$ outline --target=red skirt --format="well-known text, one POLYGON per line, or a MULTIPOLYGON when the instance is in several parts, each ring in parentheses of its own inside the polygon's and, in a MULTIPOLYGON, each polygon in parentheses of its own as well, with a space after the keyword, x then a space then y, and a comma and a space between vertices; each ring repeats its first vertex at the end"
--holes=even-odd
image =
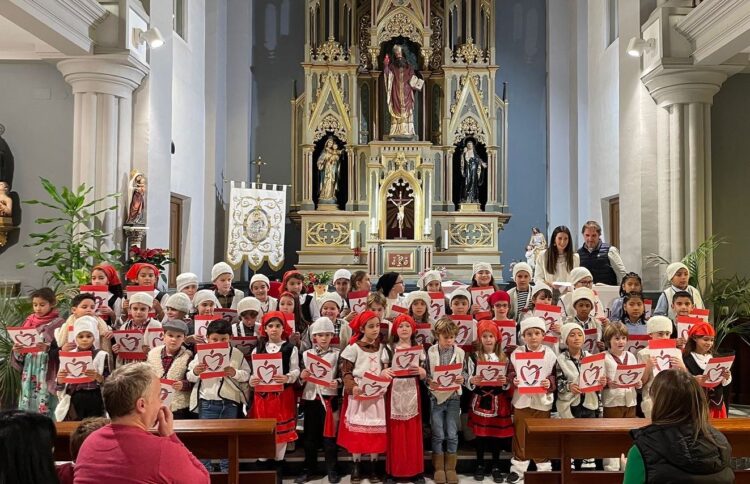
POLYGON ((273 418, 277 420, 276 431, 276 444, 285 443, 297 440, 296 425, 297 409, 296 404, 297 398, 293 386, 286 386, 282 392, 255 392, 252 407, 248 418, 273 418))
POLYGON ((728 416, 725 403, 724 405, 723 403, 719 408, 712 406, 709 407, 709 417, 712 418, 728 418, 728 416))
POLYGON ((340 414, 339 429, 338 431, 337 444, 353 454, 374 454, 385 453, 387 446, 387 436, 386 432, 372 432, 352 430, 347 424, 347 412, 352 395, 344 395, 342 408, 340 414))
POLYGON ((390 390, 386 397, 388 416, 388 431, 386 465, 386 471, 389 476, 405 478, 413 477, 424 473, 424 459, 421 405, 421 401, 418 380, 414 377, 415 389, 417 394, 418 410, 417 415, 407 420, 392 419, 390 405, 391 399, 390 390))
POLYGON ((484 396, 485 402, 490 406, 484 405, 484 409, 480 404, 483 397, 477 393, 472 394, 471 407, 468 418, 468 426, 477 437, 487 437, 504 438, 513 437, 514 433, 514 428, 511 416, 511 404, 507 393, 504 392, 497 395, 484 396), (490 401, 486 402, 489 397, 490 401))

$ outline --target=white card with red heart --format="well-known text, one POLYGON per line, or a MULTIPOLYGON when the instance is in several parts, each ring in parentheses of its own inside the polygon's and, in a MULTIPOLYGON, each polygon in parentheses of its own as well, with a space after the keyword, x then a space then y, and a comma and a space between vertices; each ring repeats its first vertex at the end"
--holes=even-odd
POLYGON ((456 364, 440 365, 435 366, 432 376, 432 380, 437 383, 438 387, 435 391, 457 391, 462 387, 457 381, 461 374, 463 369, 463 365, 459 363, 456 364))
POLYGON ((164 332, 162 328, 147 328, 145 334, 145 338, 146 344, 149 348, 153 348, 164 345, 164 332))
POLYGON ((432 325, 428 323, 417 323, 417 332, 415 336, 416 342, 421 345, 430 345, 434 342, 434 337, 432 331, 432 325))
POLYGON ((611 313, 611 308, 614 301, 620 297, 619 292, 619 286, 609 286, 603 285, 601 286, 596 286, 595 294, 596 294, 598 301, 597 307, 595 307, 595 315, 601 315, 609 318, 611 313))
POLYGON ((562 324, 562 309, 560 306, 543 304, 535 304, 534 309, 533 316, 542 318, 545 322, 546 331, 549 331, 551 325, 557 323, 562 324))
POLYGON ((508 346, 517 346, 517 326, 515 320, 508 320, 500 321, 496 320, 495 322, 498 328, 499 333, 500 337, 501 349, 505 350, 504 349, 508 346))
POLYGON ((422 345, 409 348, 397 348, 394 353, 392 360, 391 368, 394 375, 398 377, 405 376, 413 376, 419 366, 421 357, 424 352, 422 345))
POLYGON ((700 317, 690 316, 677 316, 675 320, 677 327, 677 338, 683 338, 686 342, 689 338, 688 333, 691 328, 695 325, 705 321, 700 317))
POLYGON ((599 349, 596 344, 598 340, 598 332, 597 328, 590 328, 588 329, 584 329, 584 333, 585 341, 584 339, 583 349, 593 354, 599 353, 599 349))
POLYGON ((65 384, 74 383, 83 383, 92 382, 93 380, 85 375, 85 372, 90 369, 94 369, 93 364, 92 351, 74 352, 59 352, 60 370, 64 369, 68 373, 64 380, 65 384))
POLYGON ((231 344, 240 351, 246 356, 250 354, 257 344, 258 337, 254 336, 232 336, 230 340, 231 344))
POLYGON ((578 384, 581 392, 584 393, 593 392, 602 390, 603 386, 599 380, 602 377, 606 376, 605 369, 605 353, 594 354, 580 359, 579 380, 578 384))
POLYGON ((648 346, 648 343, 651 339, 650 335, 646 334, 634 334, 628 336, 628 344, 627 351, 628 351, 637 356, 640 351, 648 346))
POLYGON ((293 333, 297 333, 295 317, 296 316, 292 313, 283 313, 285 317, 286 326, 288 327, 292 334, 293 333))
POLYGON ((709 322, 710 310, 708 309, 694 308, 689 314, 689 316, 702 319, 703 321, 707 323, 709 322))
POLYGON ((304 355, 305 368, 310 372, 310 377, 309 375, 305 381, 328 388, 329 389, 334 376, 334 369, 332 364, 323 358, 315 354, 311 351, 307 351, 304 355))
POLYGON ((646 365, 644 364, 637 364, 635 365, 618 365, 615 374, 613 381, 620 388, 632 388, 636 386, 638 382, 642 380, 646 365))
POLYGON ((674 357, 678 358, 682 358, 682 353, 676 346, 677 340, 673 339, 663 339, 655 340, 653 339, 649 341, 648 345, 650 356, 654 360, 653 375, 655 376, 662 371, 673 368, 672 366, 670 358, 674 357))
POLYGON ((456 323, 458 330, 455 340, 455 344, 462 347, 471 347, 476 338, 475 333, 475 322, 471 315, 451 315, 450 318, 456 323))
POLYGON ((363 290, 361 291, 351 291, 348 295, 349 306, 354 313, 360 314, 366 310, 367 300, 368 294, 369 296, 369 291, 363 290))
POLYGON ((162 378, 160 381, 160 398, 162 406, 169 408, 176 392, 172 385, 178 381, 174 380, 162 378))
POLYGON ((216 378, 221 378, 226 376, 225 368, 230 366, 230 348, 228 343, 211 343, 207 344, 196 344, 196 359, 199 364, 206 364, 206 370, 199 375, 202 380, 216 378))
POLYGON ((724 380, 724 372, 729 371, 735 358, 734 354, 729 356, 715 357, 710 359, 703 374, 704 374, 706 378, 702 384, 703 387, 712 388, 722 384, 724 380))
POLYGON ((405 314, 403 315, 408 315, 408 308, 402 307, 404 306, 396 305, 395 304, 391 306, 390 317, 392 319, 394 319, 400 315, 405 314))
POLYGON ((428 292, 431 300, 429 310, 429 316, 434 322, 446 315, 446 304, 445 297, 444 293, 440 292, 428 292))
POLYGON ((219 319, 219 315, 196 315, 194 318, 194 334, 195 336, 203 338, 203 340, 207 340, 207 328, 210 323, 215 320, 219 319))
POLYGON ((538 352, 520 352, 514 353, 515 361, 515 366, 517 369, 517 377, 519 381, 518 388, 519 394, 542 394, 548 392, 542 385, 542 381, 548 377, 544 368, 544 358, 545 352, 540 351, 538 352))
POLYGON ((12 343, 21 345, 22 347, 19 352, 23 354, 28 353, 36 353, 42 351, 37 347, 37 343, 43 342, 42 335, 33 328, 11 327, 9 325, 6 329, 10 338, 12 343))
POLYGON ((259 379, 260 383, 254 387, 256 392, 282 392, 284 387, 282 383, 277 383, 272 379, 278 375, 283 375, 282 358, 281 352, 272 354, 253 354, 252 359, 253 375, 259 379))
POLYGON ((238 321, 238 317, 237 310, 229 308, 214 308, 214 314, 218 316, 222 319, 226 321, 231 325, 238 321))
POLYGON ((644 304, 644 319, 647 320, 652 316, 653 301, 649 299, 645 299, 643 300, 644 304))
POLYGON ((99 312, 101 308, 107 306, 108 302, 112 295, 109 291, 108 286, 87 285, 83 285, 79 287, 80 294, 87 293, 93 294, 95 303, 95 312, 99 312))
POLYGON ((475 375, 480 377, 481 379, 479 386, 504 386, 500 383, 499 378, 506 376, 508 366, 507 362, 478 361, 475 370, 475 375))
POLYGON ((146 360, 146 354, 143 350, 144 340, 144 335, 141 331, 135 330, 118 330, 113 332, 113 336, 117 345, 119 345, 119 350, 117 354, 121 359, 130 360, 146 360))
POLYGON ((367 372, 359 379, 357 384, 361 391, 361 394, 355 397, 356 400, 374 400, 382 398, 385 394, 391 382, 389 378, 378 375, 368 372, 367 372))
POLYGON ((477 304, 482 311, 487 311, 491 309, 489 303, 489 296, 495 292, 495 287, 489 286, 487 287, 471 287, 470 290, 472 298, 472 303, 477 304))

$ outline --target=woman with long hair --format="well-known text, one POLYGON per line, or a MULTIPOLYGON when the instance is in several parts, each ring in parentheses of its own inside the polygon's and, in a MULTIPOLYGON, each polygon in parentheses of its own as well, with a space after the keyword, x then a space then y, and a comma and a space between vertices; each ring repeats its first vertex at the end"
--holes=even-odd
POLYGON ((53 455, 53 448, 56 435, 56 429, 52 420, 48 417, 40 414, 16 410, 0 411, 0 484, 23 483, 38 483, 49 484, 58 482, 53 455))
POLYGON ((534 278, 535 282, 542 282, 551 287, 555 281, 568 281, 570 273, 574 268, 580 266, 580 260, 579 256, 573 249, 573 243, 570 230, 565 226, 559 226, 554 229, 550 238, 550 247, 542 251, 539 255, 536 262, 534 278))

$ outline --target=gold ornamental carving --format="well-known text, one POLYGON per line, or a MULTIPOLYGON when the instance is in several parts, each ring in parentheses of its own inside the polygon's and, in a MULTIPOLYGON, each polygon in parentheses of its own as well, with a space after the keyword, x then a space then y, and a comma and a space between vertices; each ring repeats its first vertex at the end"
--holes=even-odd
POLYGON ((473 39, 469 37, 466 43, 459 46, 456 51, 455 62, 463 62, 467 64, 473 64, 485 61, 484 60, 484 52, 477 45, 473 43, 473 39))
POLYGON ((484 144, 487 144, 487 137, 485 132, 474 117, 465 117, 454 132, 454 144, 459 142, 467 137, 473 137, 478 141, 484 144))
POLYGON ((434 71, 440 70, 442 67, 443 25, 443 20, 442 16, 438 15, 433 11, 431 14, 431 24, 432 34, 430 40, 431 55, 429 61, 429 68, 434 71))
POLYGON ((335 222, 313 222, 307 224, 306 237, 305 245, 312 247, 337 247, 341 246, 348 247, 350 240, 350 235, 351 223, 335 222))
POLYGON ((366 70, 372 67, 372 63, 369 58, 368 53, 370 46, 370 21, 371 19, 370 14, 366 14, 361 17, 359 27, 359 44, 360 68, 366 70))
POLYGON ((494 247, 493 234, 493 225, 489 223, 449 223, 449 238, 451 247, 467 247, 471 248, 484 247, 494 247))
POLYGON ((343 61, 348 59, 348 54, 344 49, 339 42, 337 42, 332 36, 318 48, 314 51, 314 58, 317 60, 330 61, 328 62, 339 61, 343 61))
POLYGON ((403 36, 413 41, 418 44, 422 44, 421 32, 406 14, 399 12, 391 17, 383 30, 379 34, 378 39, 378 44, 389 40, 395 37, 403 36))
POLYGON ((331 114, 326 114, 315 129, 313 140, 316 142, 331 132, 342 141, 347 141, 347 133, 345 128, 337 117, 331 114))

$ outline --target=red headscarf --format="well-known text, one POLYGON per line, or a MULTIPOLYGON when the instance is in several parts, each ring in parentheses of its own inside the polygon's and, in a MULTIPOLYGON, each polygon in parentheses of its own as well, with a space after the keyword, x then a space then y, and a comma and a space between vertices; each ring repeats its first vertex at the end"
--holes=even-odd
POLYGON ((358 340, 364 326, 368 321, 374 318, 378 318, 379 319, 376 313, 370 310, 366 310, 353 319, 349 324, 352 331, 352 336, 349 341, 349 344, 353 344, 358 340))
POLYGON ((266 333, 265 328, 268 323, 272 320, 281 320, 283 329, 282 334, 282 338, 287 339, 291 334, 291 328, 288 324, 286 318, 285 313, 278 311, 272 311, 263 315, 262 323, 260 326, 260 337, 267 337, 266 333))
MULTIPOLYGON (((92 270, 100 270, 105 273, 107 278, 109 286, 121 285, 121 280, 120 282, 119 276, 116 270, 113 266, 109 264, 104 263, 95 266, 92 270)), ((157 272, 157 278, 158 276, 158 270, 157 272)))
POLYGON ((477 336, 480 340, 482 335, 485 332, 489 332, 494 335, 497 341, 500 338, 498 328, 494 321, 487 320, 483 320, 478 323, 477 328, 477 336))
POLYGON ((397 331, 399 326, 404 322, 409 323, 412 329, 413 336, 416 332, 416 323, 412 317, 405 314, 401 314, 395 318, 392 323, 391 332, 392 335, 397 335, 397 331))
POLYGON ((125 275, 127 280, 132 281, 137 281, 137 276, 141 269, 145 268, 149 268, 153 270, 155 274, 155 279, 158 281, 160 273, 159 269, 155 265, 147 263, 138 262, 134 264, 130 268, 125 275))
POLYGON ((488 299, 490 306, 494 306, 498 302, 505 302, 510 303, 510 298, 507 292, 502 290, 498 290, 491 294, 488 299))
POLYGON ((700 336, 708 336, 715 337, 715 330, 710 324, 705 322, 701 322, 694 325, 689 329, 688 334, 689 337, 700 336))
POLYGON ((304 276, 299 271, 295 270, 290 270, 285 273, 282 279, 281 290, 283 292, 287 291, 287 289, 286 285, 288 281, 291 277, 296 276, 303 280, 304 282, 304 276))

